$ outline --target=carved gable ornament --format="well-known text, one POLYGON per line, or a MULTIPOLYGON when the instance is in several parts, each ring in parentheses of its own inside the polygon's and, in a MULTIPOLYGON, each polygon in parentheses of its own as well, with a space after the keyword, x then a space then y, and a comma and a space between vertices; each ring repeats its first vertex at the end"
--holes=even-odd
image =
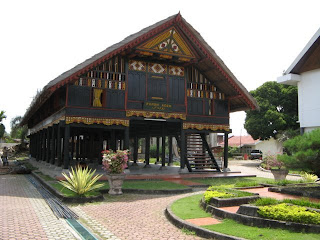
POLYGON ((163 54, 159 56, 163 56, 165 58, 169 58, 172 56, 176 56, 180 58, 180 60, 189 61, 194 58, 195 58, 195 56, 187 44, 174 27, 173 27, 151 39, 137 47, 138 50, 142 50, 144 53, 145 51, 163 54))

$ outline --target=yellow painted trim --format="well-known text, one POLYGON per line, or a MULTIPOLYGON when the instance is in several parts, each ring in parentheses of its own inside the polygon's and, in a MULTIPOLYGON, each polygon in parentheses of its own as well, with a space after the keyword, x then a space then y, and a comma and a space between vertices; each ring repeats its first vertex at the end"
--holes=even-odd
POLYGON ((101 124, 109 126, 112 125, 122 125, 128 127, 129 125, 129 120, 123 119, 112 119, 100 118, 82 117, 66 117, 66 124, 77 123, 83 123, 88 125, 95 124, 101 124))
POLYGON ((231 128, 227 125, 217 125, 213 124, 199 123, 183 123, 183 129, 189 129, 206 130, 210 130, 214 131, 219 130, 229 131, 230 129, 231 128))
POLYGON ((161 118, 167 119, 172 118, 186 120, 186 114, 178 113, 157 112, 149 111, 131 110, 130 110, 128 110, 126 111, 126 115, 127 117, 136 116, 140 116, 150 118, 152 117, 161 118))

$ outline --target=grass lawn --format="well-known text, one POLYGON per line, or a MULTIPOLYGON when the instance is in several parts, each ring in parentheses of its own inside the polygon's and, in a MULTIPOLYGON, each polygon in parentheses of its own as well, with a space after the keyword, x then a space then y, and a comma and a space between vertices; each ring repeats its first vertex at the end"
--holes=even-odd
POLYGON ((189 187, 175 183, 165 181, 157 180, 149 180, 133 181, 129 180, 131 181, 124 181, 123 185, 123 189, 134 189, 153 190, 167 190, 182 189, 186 189, 189 187))
POLYGON ((208 213, 207 213, 200 207, 199 203, 203 195, 204 194, 196 194, 198 195, 193 195, 189 197, 183 198, 176 201, 175 201, 171 207, 172 212, 177 216, 182 219, 189 219, 206 217, 210 217, 212 215, 208 213))
POLYGON ((311 234, 293 232, 286 230, 278 229, 262 228, 243 225, 229 219, 225 219, 222 223, 213 225, 203 226, 203 228, 214 231, 219 232, 230 235, 252 240, 258 240, 256 239, 263 240, 302 240, 300 239, 308 240, 313 240, 320 239, 319 234, 311 234))
MULTIPOLYGON (((247 239, 258 240, 302 240, 300 239, 309 240, 313 240, 320 239, 319 234, 314 234, 298 233, 280 229, 260 228, 243 225, 229 219, 225 219, 222 223, 213 225, 203 226, 202 227, 213 231, 220 232, 225 234, 243 238, 247 239)), ((177 216, 182 219, 190 219, 197 218, 210 217, 211 215, 207 213, 199 206, 199 202, 202 197, 202 193, 184 198, 178 200, 172 204, 171 209, 173 213, 177 216)))
POLYGON ((240 182, 255 183, 253 182, 260 183, 264 183, 273 179, 258 177, 233 177, 231 178, 215 178, 197 179, 192 179, 193 182, 197 182, 202 184, 206 184, 211 186, 228 185, 228 187, 234 187, 235 184, 240 182))

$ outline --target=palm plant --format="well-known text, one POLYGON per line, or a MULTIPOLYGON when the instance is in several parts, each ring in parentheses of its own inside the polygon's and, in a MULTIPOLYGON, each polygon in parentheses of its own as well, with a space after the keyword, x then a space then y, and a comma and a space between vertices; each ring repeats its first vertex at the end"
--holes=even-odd
POLYGON ((98 184, 94 184, 103 176, 101 174, 99 175, 94 176, 96 170, 93 171, 87 167, 86 168, 76 167, 76 169, 71 168, 71 172, 69 172, 69 176, 66 175, 68 174, 63 173, 61 174, 65 177, 66 181, 60 180, 59 182, 65 187, 81 196, 82 196, 86 193, 102 187, 105 185, 102 183, 98 184))

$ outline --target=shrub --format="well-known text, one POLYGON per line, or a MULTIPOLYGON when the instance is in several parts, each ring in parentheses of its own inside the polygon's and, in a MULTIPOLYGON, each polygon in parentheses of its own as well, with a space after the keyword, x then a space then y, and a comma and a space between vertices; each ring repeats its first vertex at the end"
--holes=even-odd
POLYGON ((235 196, 232 194, 220 191, 206 191, 204 194, 205 202, 209 203, 212 198, 230 198, 235 196))
POLYGON ((204 194, 205 201, 208 202, 209 202, 211 198, 231 198, 240 197, 251 196, 254 194, 247 192, 232 189, 228 189, 223 187, 218 187, 210 186, 204 194))
POLYGON ((261 206, 274 205, 282 203, 286 203, 294 205, 306 207, 311 208, 320 209, 320 203, 312 202, 308 199, 307 198, 295 199, 291 199, 277 200, 273 198, 261 198, 257 200, 256 200, 250 203, 256 206, 261 206))
POLYGON ((317 211, 308 210, 304 207, 292 205, 287 205, 286 203, 282 203, 280 204, 268 206, 261 206, 258 211, 259 215, 264 216, 262 217, 278 220, 294 222, 309 224, 320 224, 320 213, 316 212, 317 211))
POLYGON ((309 133, 305 133, 304 135, 295 137, 286 141, 284 144, 287 152, 281 156, 279 156, 279 159, 284 162, 287 167, 292 168, 299 168, 305 171, 314 173, 320 176, 320 129, 316 129, 309 133))
POLYGON ((96 170, 93 171, 88 169, 88 167, 83 169, 80 167, 78 167, 74 170, 72 167, 68 177, 67 174, 63 173, 61 174, 65 177, 66 181, 64 181, 60 180, 59 183, 65 187, 76 193, 81 196, 85 195, 86 193, 94 190, 104 186, 104 184, 94 184, 96 183, 98 179, 102 177, 102 175, 98 175, 94 176, 94 174, 96 170))
POLYGON ((314 174, 310 174, 306 172, 301 172, 300 174, 304 182, 315 182, 318 178, 318 176, 314 174))

